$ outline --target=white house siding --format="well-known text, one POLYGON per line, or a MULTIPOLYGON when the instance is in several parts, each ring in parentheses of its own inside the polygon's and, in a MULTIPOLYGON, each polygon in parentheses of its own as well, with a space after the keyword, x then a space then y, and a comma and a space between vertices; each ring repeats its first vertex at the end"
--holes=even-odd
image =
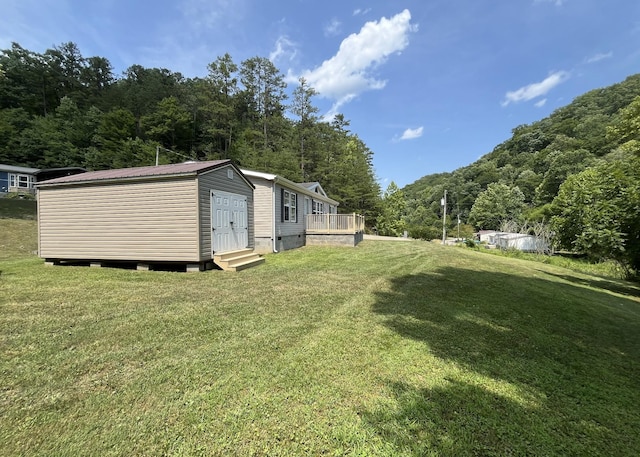
POLYGON ((39 255, 44 258, 67 259, 78 259, 199 262, 197 185, 194 176, 178 178, 96 184, 67 185, 59 187, 43 187, 38 191, 39 231, 39 255))
POLYGON ((495 233, 495 244, 502 249, 516 249, 525 252, 531 252, 548 251, 548 244, 541 239, 531 235, 515 233, 495 233))
POLYGON ((254 225, 254 197, 253 190, 243 177, 241 177, 233 167, 229 165, 203 173, 198 176, 199 226, 200 251, 201 261, 212 260, 211 201, 211 190, 215 190, 225 192, 243 195, 247 197, 247 214, 249 247, 253 247, 255 234, 254 225), (227 173, 231 171, 231 176, 227 173))

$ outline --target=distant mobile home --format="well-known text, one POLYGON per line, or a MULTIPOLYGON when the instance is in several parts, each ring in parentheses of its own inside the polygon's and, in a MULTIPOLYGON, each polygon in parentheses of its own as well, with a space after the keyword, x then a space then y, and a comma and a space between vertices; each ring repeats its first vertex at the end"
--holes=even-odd
POLYGON ((187 270, 203 270, 213 265, 214 257, 227 253, 254 249, 254 214, 253 195, 254 187, 241 171, 229 160, 212 161, 97 171, 54 179, 38 183, 38 229, 39 255, 50 263, 84 260, 99 265, 104 262, 117 261, 135 262, 140 270, 164 263, 180 263, 186 265, 187 270))
POLYGON ((499 249, 514 249, 525 252, 545 252, 549 251, 549 245, 543 240, 535 236, 526 234, 497 232, 495 233, 492 241, 499 249))

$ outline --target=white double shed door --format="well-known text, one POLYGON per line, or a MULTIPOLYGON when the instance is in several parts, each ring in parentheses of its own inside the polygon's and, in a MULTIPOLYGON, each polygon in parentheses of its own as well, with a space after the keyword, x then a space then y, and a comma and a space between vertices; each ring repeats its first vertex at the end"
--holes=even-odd
POLYGON ((247 196, 214 190, 211 190, 212 240, 212 247, 215 254, 242 249, 249 247, 248 231, 247 196))

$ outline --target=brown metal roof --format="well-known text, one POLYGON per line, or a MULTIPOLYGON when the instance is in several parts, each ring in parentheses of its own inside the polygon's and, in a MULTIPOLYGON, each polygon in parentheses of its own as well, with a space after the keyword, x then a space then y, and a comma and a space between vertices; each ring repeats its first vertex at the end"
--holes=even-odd
POLYGON ((171 175, 194 175, 232 163, 229 159, 221 160, 199 162, 191 162, 175 164, 105 170, 89 172, 47 180, 38 183, 38 187, 53 184, 81 183, 88 182, 128 179, 150 177, 157 177, 171 175))

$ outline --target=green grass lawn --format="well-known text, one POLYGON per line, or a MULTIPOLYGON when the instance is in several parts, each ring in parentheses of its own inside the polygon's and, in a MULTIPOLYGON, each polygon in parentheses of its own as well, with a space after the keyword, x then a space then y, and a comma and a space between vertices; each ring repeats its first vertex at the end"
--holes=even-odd
POLYGON ((25 200, 10 198, 0 198, 0 261, 33 255, 37 250, 37 243, 36 200, 25 200))
POLYGON ((36 217, 36 200, 31 199, 1 198, 0 199, 0 219, 6 219, 10 218, 17 219, 25 219, 34 220, 36 217))
MULTIPOLYGON (((403 456, 529 455, 534 456, 637 456, 640 450, 640 293, 633 283, 590 276, 554 266, 421 242, 365 242, 354 248, 309 247, 268 256, 265 265, 238 273, 219 272, 179 273, 65 266, 47 267, 27 250, 12 250, 11 256, 0 258, 0 454, 10 456, 302 455, 403 456)), ((35 221, 27 221, 22 233, 35 233, 35 221)), ((0 232, 5 231, 8 221, 0 221, 0 232)))

